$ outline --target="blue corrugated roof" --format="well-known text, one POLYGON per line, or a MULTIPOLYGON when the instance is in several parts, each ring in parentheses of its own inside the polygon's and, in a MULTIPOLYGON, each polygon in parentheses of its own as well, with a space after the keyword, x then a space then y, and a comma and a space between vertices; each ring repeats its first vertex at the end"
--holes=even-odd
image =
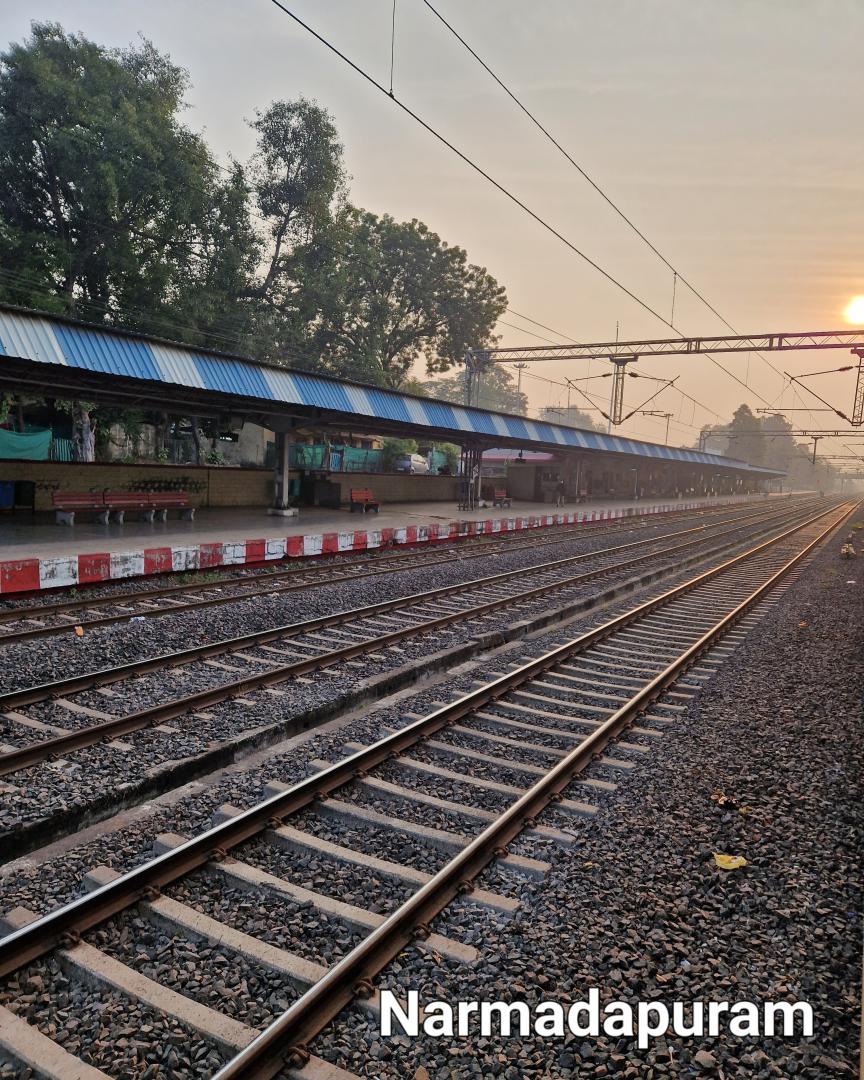
POLYGON ((0 354, 41 363, 63 364, 93 372, 216 392, 234 398, 253 399, 264 413, 268 403, 300 406, 345 415, 348 424, 353 416, 406 425, 406 436, 425 426, 456 441, 467 434, 508 438, 555 448, 564 446, 776 474, 778 473, 704 452, 675 448, 503 414, 410 395, 260 363, 254 361, 75 323, 61 318, 0 306, 0 354))
POLYGON ((378 415, 387 419, 412 423, 406 402, 397 395, 385 392, 377 388, 367 388, 366 395, 368 400, 378 415))
POLYGON ((103 332, 85 330, 79 327, 58 323, 53 328, 56 339, 69 366, 110 374, 119 374, 141 379, 160 380, 160 375, 153 354, 146 342, 103 332))
POLYGON ((259 398, 272 396, 262 371, 249 364, 236 360, 196 352, 191 356, 205 388, 219 392, 259 398))

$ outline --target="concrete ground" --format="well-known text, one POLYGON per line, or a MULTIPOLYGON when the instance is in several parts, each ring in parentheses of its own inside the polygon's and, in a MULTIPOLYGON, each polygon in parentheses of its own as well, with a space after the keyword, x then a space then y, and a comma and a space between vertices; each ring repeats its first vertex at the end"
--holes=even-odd
MULTIPOLYGON (((145 523, 131 515, 124 524, 100 525, 87 520, 86 514, 73 527, 55 524, 53 514, 10 513, 0 516, 0 560, 47 559, 95 553, 117 553, 144 547, 170 547, 194 544, 218 543, 355 530, 429 525, 456 521, 487 520, 556 513, 553 505, 515 501, 509 509, 493 508, 459 512, 451 502, 419 502, 387 505, 386 500, 379 514, 352 514, 346 509, 301 508, 299 517, 283 518, 268 515, 266 508, 199 509, 193 522, 172 518, 165 522, 145 523)), ((648 498, 635 501, 628 499, 593 500, 582 505, 567 505, 558 513, 592 513, 630 508, 636 513, 650 512, 653 507, 675 507, 674 498, 648 498)), ((686 498, 680 504, 727 502, 730 497, 686 498)), ((765 498, 756 494, 754 500, 765 498)))

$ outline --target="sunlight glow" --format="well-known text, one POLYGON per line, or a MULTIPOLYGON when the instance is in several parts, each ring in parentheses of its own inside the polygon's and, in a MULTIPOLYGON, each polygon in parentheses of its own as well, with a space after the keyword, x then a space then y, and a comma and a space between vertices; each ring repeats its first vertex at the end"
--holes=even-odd
POLYGON ((851 324, 856 324, 860 325, 864 324, 864 296, 859 295, 852 298, 846 308, 844 314, 846 321, 851 324))

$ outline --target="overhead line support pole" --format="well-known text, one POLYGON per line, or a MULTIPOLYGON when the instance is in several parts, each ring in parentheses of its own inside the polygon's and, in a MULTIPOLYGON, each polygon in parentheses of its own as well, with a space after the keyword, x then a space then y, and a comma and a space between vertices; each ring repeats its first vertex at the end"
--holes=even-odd
POLYGON ((858 357, 856 387, 851 422, 854 427, 861 426, 864 421, 864 348, 855 348, 851 351, 858 357))
POLYGON ((636 354, 628 357, 611 356, 607 357, 613 366, 613 382, 610 400, 610 413, 607 432, 611 432, 612 425, 617 426, 622 423, 623 415, 624 379, 627 365, 636 362, 639 358, 636 354))

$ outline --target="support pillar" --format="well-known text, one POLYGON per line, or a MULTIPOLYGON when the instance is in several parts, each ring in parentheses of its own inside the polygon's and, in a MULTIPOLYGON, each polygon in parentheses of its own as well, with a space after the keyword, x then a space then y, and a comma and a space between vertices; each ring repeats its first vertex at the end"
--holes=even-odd
POLYGON ((292 432, 276 431, 275 436, 274 494, 272 507, 267 512, 272 515, 287 517, 299 516, 297 509, 289 507, 289 494, 290 447, 293 442, 293 436, 292 432))
POLYGON ((463 445, 461 449, 458 510, 475 510, 480 500, 482 453, 482 448, 474 445, 463 445))

